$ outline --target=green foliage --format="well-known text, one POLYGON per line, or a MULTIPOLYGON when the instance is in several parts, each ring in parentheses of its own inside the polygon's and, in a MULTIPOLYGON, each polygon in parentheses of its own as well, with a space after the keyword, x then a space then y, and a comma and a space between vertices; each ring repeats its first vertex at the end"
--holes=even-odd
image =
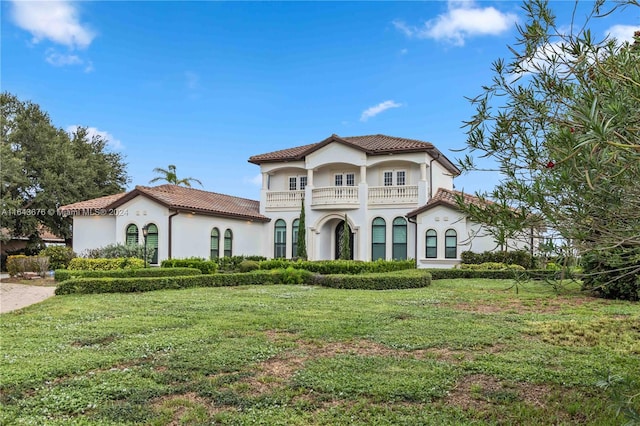
MULTIPOLYGON (((589 28, 593 20, 614 15, 619 9, 637 14, 640 3, 634 0, 609 3, 602 1, 592 3, 590 13, 569 15, 576 31, 567 32, 564 24, 546 1, 533 0, 523 3, 527 19, 519 28, 519 37, 510 60, 497 60, 493 65, 494 76, 491 83, 483 86, 481 95, 470 98, 477 113, 466 123, 468 150, 494 162, 492 169, 499 169, 503 175, 501 182, 490 194, 478 194, 482 199, 495 201, 468 207, 460 197, 459 206, 474 221, 509 230, 546 229, 551 238, 572 243, 570 253, 580 256, 593 251, 599 252, 620 246, 632 248, 640 246, 640 104, 640 33, 636 33, 634 43, 620 43, 611 38, 602 40, 594 38, 589 28), (585 16, 585 22, 573 21, 577 16, 585 16)), ((606 275, 618 274, 621 278, 640 273, 640 263, 626 263, 615 271, 605 268, 606 275)), ((464 172, 488 167, 484 163, 477 168, 469 154, 459 165, 464 172)), ((619 293, 634 297, 633 290, 619 293)))
MULTIPOLYGON (((577 284, 570 284, 560 298, 543 283, 533 281, 520 293, 503 291, 513 280, 458 280, 436 280, 427 288, 381 291, 349 290, 293 285, 196 288, 136 293, 73 295, 53 298, 17 312, 3 314, 0 323, 3 355, 0 359, 1 395, 0 423, 50 425, 157 425, 180 424, 268 425, 516 425, 584 424, 610 426, 625 424, 625 408, 640 409, 640 363, 637 325, 640 321, 640 307, 637 303, 586 297, 577 284), (594 385, 606 372, 610 375, 603 390, 594 385)), ((204 279, 229 279, 230 283, 257 275, 269 275, 273 271, 258 271, 254 273, 203 275, 204 279)))
POLYGON ((459 265, 460 269, 487 270, 515 270, 524 271, 525 269, 523 266, 514 264, 508 265, 504 263, 496 262, 487 262, 479 264, 468 264, 464 263, 459 265))
POLYGON ((260 266, 258 261, 250 260, 243 260, 238 266, 238 271, 242 273, 249 272, 260 269, 260 266))
POLYGON ((166 268, 173 268, 177 267, 184 268, 195 268, 200 270, 204 274, 215 274, 218 268, 218 263, 213 260, 206 260, 202 258, 192 257, 193 258, 179 259, 167 259, 162 261, 161 267, 166 268))
POLYGON ((368 262, 352 260, 305 261, 300 260, 296 261, 283 259, 273 259, 260 262, 260 269, 264 270, 293 267, 297 269, 301 269, 320 274, 352 274, 386 272, 411 269, 415 269, 415 262, 411 260, 385 260, 379 259, 372 262, 368 262))
POLYGON ((640 263, 640 247, 632 248, 618 247, 602 251, 590 251, 582 256, 581 263, 583 270, 582 280, 584 289, 605 298, 612 299, 622 299, 636 301, 640 301, 640 272, 637 267, 640 263))
POLYGON ((218 270, 221 272, 239 272, 239 266, 243 261, 247 260, 259 262, 267 259, 266 257, 260 256, 245 256, 241 255, 239 256, 227 256, 214 259, 218 264, 218 270))
POLYGON ((198 179, 192 177, 182 178, 178 179, 175 165, 169 165, 167 169, 159 168, 154 168, 153 172, 160 175, 152 179, 151 179, 149 183, 154 183, 159 181, 163 181, 169 184, 180 185, 187 187, 191 187, 191 183, 195 182, 202 186, 202 182, 198 179))
POLYGON ((407 270, 385 273, 375 273, 352 275, 324 275, 316 277, 315 283, 326 287, 346 289, 381 290, 415 288, 426 287, 430 285, 431 281, 431 274, 424 270, 407 270))
POLYGON ((516 268, 494 270, 484 269, 428 269, 432 276, 432 280, 451 279, 493 279, 497 280, 506 279, 529 280, 557 280, 561 279, 562 271, 546 270, 524 270, 516 268))
MULTIPOLYGON (((145 249, 143 244, 128 244, 117 243, 93 249, 89 249, 83 252, 83 257, 94 258, 94 259, 101 258, 129 258, 133 257, 141 259, 144 259, 145 249)), ((147 249, 146 252, 147 259, 146 260, 149 264, 153 258, 153 251, 147 249)))
POLYGON ((350 260, 352 256, 351 251, 350 243, 351 231, 350 227, 348 223, 347 214, 345 214, 343 225, 343 230, 342 237, 340 243, 340 260, 350 260))
POLYGON ((2 209, 28 209, 40 213, 31 215, 10 215, 2 217, 2 227, 8 229, 10 235, 38 238, 40 227, 45 226, 58 236, 69 238, 71 234, 68 218, 54 213, 58 207, 76 202, 122 192, 128 182, 125 162, 121 154, 108 151, 107 141, 98 135, 90 137, 86 128, 79 128, 71 135, 64 130, 55 126, 46 112, 42 111, 38 105, 28 101, 23 101, 4 91, 0 96, 1 133, 0 154, 2 165, 0 172, 3 184, 2 196, 2 209))
POLYGON ((106 270, 129 269, 145 268, 145 264, 142 259, 130 257, 126 258, 105 258, 101 259, 87 258, 82 258, 76 257, 69 262, 68 269, 71 270, 106 270))
POLYGON ((302 260, 307 260, 306 237, 306 217, 304 199, 303 197, 301 204, 301 209, 298 226, 297 252, 296 257, 302 260))
POLYGON ((17 276, 21 277, 27 272, 33 272, 37 273, 41 276, 44 277, 47 271, 49 271, 49 258, 46 256, 35 256, 15 255, 13 256, 8 256, 7 263, 7 270, 11 277, 17 276))
POLYGON ((199 275, 203 273, 199 269, 193 268, 152 268, 130 269, 100 270, 75 270, 61 269, 55 270, 55 281, 62 282, 70 279, 81 278, 115 278, 138 277, 157 277, 176 276, 199 275))
POLYGON ((50 268, 53 270, 66 268, 71 260, 77 256, 73 251, 71 247, 63 246, 48 246, 38 254, 41 256, 45 256, 49 258, 50 268))
POLYGON ((464 264, 479 264, 491 262, 509 264, 516 264, 521 266, 526 269, 535 269, 535 260, 528 251, 520 250, 503 252, 493 251, 486 251, 481 253, 477 253, 470 251, 465 251, 461 253, 461 259, 464 264))

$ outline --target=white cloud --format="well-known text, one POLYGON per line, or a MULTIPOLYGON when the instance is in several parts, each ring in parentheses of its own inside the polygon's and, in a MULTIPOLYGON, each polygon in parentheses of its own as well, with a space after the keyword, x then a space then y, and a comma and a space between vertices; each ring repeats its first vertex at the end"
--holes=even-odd
POLYGON ((388 109, 401 107, 403 105, 392 100, 388 100, 376 105, 371 107, 362 112, 360 119, 360 121, 366 121, 370 118, 375 116, 383 112, 388 109))
POLYGON ((81 65, 85 62, 78 56, 73 54, 62 54, 52 50, 48 50, 46 54, 46 61, 52 65, 57 66, 77 65, 81 65))
POLYGON ((634 41, 633 36, 635 31, 640 31, 640 26, 626 25, 614 25, 608 29, 605 33, 608 37, 615 38, 621 43, 626 42, 632 43, 634 41))
POLYGON ((16 25, 32 34, 34 43, 38 43, 44 39, 48 39, 58 44, 64 45, 70 48, 85 48, 89 46, 95 36, 94 32, 84 24, 80 23, 78 10, 71 2, 59 0, 39 1, 27 1, 13 0, 12 5, 12 18, 16 25))
POLYGON ((457 46, 463 46, 467 38, 475 36, 488 35, 497 35, 509 30, 517 20, 517 15, 510 13, 504 13, 493 7, 477 7, 473 1, 449 1, 447 12, 425 22, 422 27, 410 26, 400 20, 393 21, 394 26, 408 37, 427 38, 439 41, 446 41, 457 46))
MULTIPOLYGON (((124 146, 121 141, 115 138, 109 133, 105 131, 100 130, 94 127, 87 127, 87 135, 90 140, 95 136, 100 136, 102 139, 107 141, 107 145, 113 150, 123 150, 124 146)), ((78 128, 84 126, 75 125, 71 125, 66 128, 68 133, 73 134, 78 128)))
POLYGON ((261 187, 262 185, 262 174, 258 174, 252 177, 246 177, 244 178, 244 182, 247 183, 257 186, 261 187))

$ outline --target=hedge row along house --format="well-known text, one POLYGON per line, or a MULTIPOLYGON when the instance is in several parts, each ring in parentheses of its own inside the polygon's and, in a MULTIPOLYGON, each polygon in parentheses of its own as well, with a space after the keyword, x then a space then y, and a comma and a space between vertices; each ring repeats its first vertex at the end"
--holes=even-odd
MULTIPOLYGON (((253 156, 248 161, 261 167, 262 183, 259 201, 168 184, 153 187, 137 186, 131 191, 63 206, 61 211, 73 216, 73 249, 77 252, 116 243, 143 243, 145 229, 147 249, 154 252, 154 264, 168 258, 202 257, 207 258, 241 255, 257 255, 269 258, 296 258, 301 207, 304 199, 307 255, 309 260, 327 260, 340 258, 341 241, 347 219, 352 259, 367 261, 379 259, 416 259, 417 267, 452 267, 460 262, 460 252, 467 250, 481 252, 498 248, 481 224, 471 223, 457 208, 452 180, 461 173, 456 166, 431 143, 410 139, 380 135, 341 137, 334 134, 320 142, 253 156)), ((522 241, 515 239, 509 248, 525 249, 528 232, 524 229, 522 241)), ((464 196, 469 203, 477 201, 476 197, 464 196)))

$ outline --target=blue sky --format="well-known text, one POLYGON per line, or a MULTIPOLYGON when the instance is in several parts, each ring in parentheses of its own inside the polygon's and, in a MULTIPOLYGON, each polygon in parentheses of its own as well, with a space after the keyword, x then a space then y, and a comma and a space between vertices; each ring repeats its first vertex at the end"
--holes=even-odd
MULTIPOLYGON (((525 22, 520 2, 451 1, 447 2, 132 2, 4 1, 0 4, 2 15, 1 89, 41 105, 56 126, 67 129, 80 124, 108 137, 112 148, 125 155, 132 186, 145 185, 154 177, 152 168, 176 164, 179 177, 193 176, 201 180, 207 190, 255 199, 259 199, 259 167, 246 161, 252 155, 320 141, 334 133, 345 137, 380 133, 432 142, 453 161, 462 154, 451 151, 466 146, 462 123, 474 113, 466 97, 476 96, 491 79, 490 62, 508 55, 507 45, 515 43, 517 22, 525 22)), ((640 29, 640 16, 636 7, 594 22, 593 32, 600 37, 610 33, 619 38, 630 38, 634 29, 640 29)), ((470 192, 492 188, 499 178, 495 175, 473 174, 456 178, 456 188, 470 192)), ((573 1, 551 3, 561 25, 569 25, 573 1)))

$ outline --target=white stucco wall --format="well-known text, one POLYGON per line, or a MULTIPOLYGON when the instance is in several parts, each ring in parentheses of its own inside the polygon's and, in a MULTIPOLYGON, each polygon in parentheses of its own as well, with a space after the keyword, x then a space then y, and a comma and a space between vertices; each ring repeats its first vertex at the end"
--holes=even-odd
POLYGON ((73 236, 72 243, 73 251, 79 255, 82 255, 84 251, 116 243, 115 238, 116 220, 115 216, 73 216, 73 236))

